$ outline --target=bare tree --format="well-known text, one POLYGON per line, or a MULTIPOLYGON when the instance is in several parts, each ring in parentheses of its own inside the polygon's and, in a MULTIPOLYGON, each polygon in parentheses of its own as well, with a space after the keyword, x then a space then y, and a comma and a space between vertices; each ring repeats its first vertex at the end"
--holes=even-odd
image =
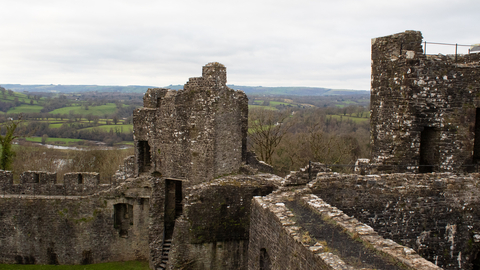
POLYGON ((326 133, 321 129, 322 123, 316 123, 308 129, 307 142, 308 140, 308 146, 314 160, 322 163, 331 164, 347 164, 355 147, 352 142, 352 141, 345 138, 334 133, 326 133))
POLYGON ((292 125, 286 121, 291 114, 289 111, 281 112, 270 110, 258 109, 254 109, 249 111, 249 142, 251 146, 263 161, 271 164, 272 160, 272 156, 280 142, 292 125))

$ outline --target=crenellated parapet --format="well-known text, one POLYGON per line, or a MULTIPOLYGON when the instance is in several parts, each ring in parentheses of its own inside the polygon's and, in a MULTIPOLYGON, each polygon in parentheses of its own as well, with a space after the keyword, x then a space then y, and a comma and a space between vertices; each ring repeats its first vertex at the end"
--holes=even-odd
POLYGON ((73 172, 64 174, 62 183, 57 183, 57 173, 41 171, 26 171, 21 174, 18 184, 14 182, 13 175, 11 171, 0 171, 0 190, 2 195, 34 195, 57 196, 81 196, 90 195, 109 188, 113 185, 107 184, 100 184, 100 177, 99 173, 93 172, 73 172))
POLYGON ((69 173, 64 174, 64 184, 67 186, 78 186, 87 187, 98 186, 100 178, 100 177, 99 173, 91 172, 73 172, 69 173))
POLYGON ((23 172, 20 176, 20 183, 23 184, 57 184, 57 175, 58 174, 49 172, 41 171, 25 171, 27 172, 23 172))

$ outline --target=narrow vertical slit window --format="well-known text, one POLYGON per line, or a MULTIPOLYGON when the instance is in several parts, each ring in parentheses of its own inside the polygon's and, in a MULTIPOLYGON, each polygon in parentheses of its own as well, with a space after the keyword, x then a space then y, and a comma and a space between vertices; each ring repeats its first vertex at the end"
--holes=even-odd
POLYGON ((39 183, 39 174, 38 173, 34 173, 33 176, 34 177, 33 182, 35 183, 39 183))
POLYGON ((148 143, 148 141, 138 141, 137 149, 138 153, 138 160, 139 172, 147 172, 150 170, 151 166, 151 156, 150 147, 148 143))

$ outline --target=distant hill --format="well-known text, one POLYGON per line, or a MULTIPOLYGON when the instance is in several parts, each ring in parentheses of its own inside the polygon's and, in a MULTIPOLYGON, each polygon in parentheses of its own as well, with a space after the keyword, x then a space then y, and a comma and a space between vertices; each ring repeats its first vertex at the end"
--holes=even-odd
POLYGON ((149 88, 153 88, 156 86, 139 86, 135 85, 125 86, 110 86, 88 85, 52 85, 54 84, 46 85, 32 85, 10 84, 0 84, 3 88, 10 89, 16 92, 28 91, 29 92, 49 92, 66 93, 93 92, 124 92, 143 93, 149 88))
POLYGON ((254 95, 286 95, 309 96, 315 96, 338 95, 360 95, 369 94, 369 91, 363 90, 332 89, 327 88, 313 87, 272 87, 252 86, 248 86, 228 85, 230 88, 243 91, 247 94, 254 95))
MULTIPOLYGON (((3 87, 18 92, 28 91, 29 92, 53 92, 60 93, 99 92, 119 92, 144 93, 149 88, 154 88, 157 86, 141 86, 137 85, 123 86, 110 86, 88 85, 32 85, 10 84, 0 84, 3 87)), ((243 91, 248 95, 285 95, 308 96, 344 95, 362 95, 369 94, 370 91, 362 90, 335 89, 316 87, 273 87, 251 86, 228 85, 230 88, 243 91)), ((179 89, 183 89, 183 85, 170 85, 163 87, 177 90, 179 89)))

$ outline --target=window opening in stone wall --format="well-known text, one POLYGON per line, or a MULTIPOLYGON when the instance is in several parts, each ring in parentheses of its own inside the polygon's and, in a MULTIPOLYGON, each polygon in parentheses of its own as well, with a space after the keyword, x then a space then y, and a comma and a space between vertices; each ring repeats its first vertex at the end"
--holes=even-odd
POLYGON ((133 225, 133 206, 129 204, 121 203, 114 205, 114 228, 118 230, 119 232, 119 236, 122 237, 127 237, 129 228, 133 225))
POLYGON ((269 270, 271 269, 270 264, 271 266, 271 262, 268 254, 265 248, 261 248, 263 249, 260 249, 260 270, 269 270))
POLYGON ((148 141, 138 141, 138 156, 139 154, 138 160, 139 172, 148 172, 151 168, 151 158, 150 147, 148 143, 148 141))
POLYGON ((83 184, 83 175, 82 174, 78 174, 77 176, 77 180, 78 184, 83 184))
POLYGON ((38 173, 34 173, 33 176, 33 182, 35 183, 39 183, 39 174, 38 173))
POLYGON ((424 129, 421 133, 420 144, 420 155, 419 166, 420 164, 419 171, 421 173, 429 173, 434 171, 434 167, 436 164, 436 157, 438 150, 436 144, 437 137, 436 135, 437 131, 435 131, 433 127, 424 127, 424 129))
POLYGON ((183 199, 182 192, 182 181, 179 181, 167 179, 165 181, 165 210, 164 208, 165 217, 164 221, 165 227, 165 238, 170 240, 173 235, 173 231, 175 223, 175 219, 179 217, 182 213, 183 209, 182 200, 183 199))
POLYGON ((473 161, 474 163, 478 163, 480 160, 480 108, 476 108, 475 124, 474 131, 474 142, 473 157, 473 161))

